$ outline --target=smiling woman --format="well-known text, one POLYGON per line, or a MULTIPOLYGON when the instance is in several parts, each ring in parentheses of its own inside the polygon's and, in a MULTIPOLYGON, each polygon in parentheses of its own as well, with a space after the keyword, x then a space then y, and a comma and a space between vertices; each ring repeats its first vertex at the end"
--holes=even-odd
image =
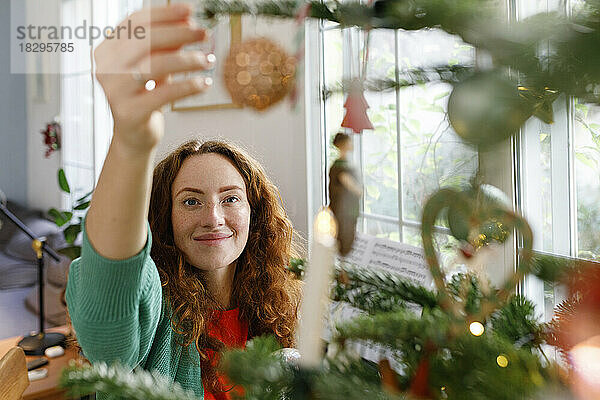
MULTIPOLYGON (((208 66, 202 53, 178 51, 181 46, 204 39, 206 33, 190 24, 190 7, 177 5, 143 10, 130 16, 161 39, 152 41, 153 51, 148 54, 138 48, 137 42, 121 38, 103 42, 96 50, 97 77, 107 95, 114 118, 114 136, 84 223, 82 254, 70 267, 66 298, 73 327, 84 354, 92 362, 118 362, 131 369, 138 367, 158 371, 205 399, 229 399, 232 393, 224 377, 217 375, 218 351, 225 347, 243 347, 248 338, 272 333, 284 347, 293 347, 301 285, 285 267, 291 257, 296 256, 292 242, 293 229, 280 203, 277 189, 269 180, 259 164, 237 146, 221 141, 202 142, 193 140, 183 144, 152 169, 155 150, 164 133, 164 120, 159 108, 173 100, 203 91, 207 86, 198 80, 170 81, 167 75, 185 70, 202 70, 208 66), (152 65, 152 70, 146 78, 156 80, 157 88, 149 93, 135 76, 142 64, 152 65), (130 73, 112 73, 115 66, 130 73), (152 28, 159 26, 158 35, 152 28)), ((108 397, 99 392, 98 399, 108 397)))
POLYGON ((297 255, 292 242, 293 229, 279 201, 278 190, 268 179, 260 164, 239 148, 227 142, 193 140, 183 144, 156 166, 154 173, 149 218, 153 238, 152 257, 156 263, 174 314, 172 320, 175 330, 182 333, 183 345, 195 343, 203 361, 202 372, 206 390, 209 385, 211 391, 218 392, 224 389, 224 381, 214 375, 212 352, 223 347, 205 332, 215 328, 210 313, 216 309, 233 310, 247 334, 242 343, 247 339, 267 333, 274 334, 283 346, 293 346, 300 292, 299 284, 284 267, 292 256, 297 255))

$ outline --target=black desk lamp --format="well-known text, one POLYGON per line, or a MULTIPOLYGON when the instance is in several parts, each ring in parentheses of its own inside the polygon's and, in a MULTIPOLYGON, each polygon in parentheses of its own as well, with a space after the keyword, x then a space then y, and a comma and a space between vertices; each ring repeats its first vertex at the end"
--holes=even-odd
POLYGON ((0 211, 28 236, 32 239, 32 247, 36 254, 38 270, 39 292, 39 329, 38 333, 25 336, 18 344, 24 351, 26 355, 43 355, 46 348, 58 345, 63 345, 65 342, 65 335, 58 333, 44 333, 44 326, 45 315, 44 304, 44 280, 43 276, 44 264, 43 256, 45 252, 58 263, 60 260, 58 254, 51 248, 47 244, 44 237, 39 237, 32 231, 9 210, 4 203, 4 195, 0 190, 0 211))

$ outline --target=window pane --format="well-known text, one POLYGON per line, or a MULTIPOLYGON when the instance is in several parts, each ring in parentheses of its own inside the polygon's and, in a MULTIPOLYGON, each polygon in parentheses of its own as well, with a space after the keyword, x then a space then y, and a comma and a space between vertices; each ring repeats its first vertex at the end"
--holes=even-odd
POLYGON ((374 236, 382 238, 391 239, 389 240, 399 241, 400 238, 399 233, 399 225, 393 223, 376 220, 366 217, 364 218, 359 218, 358 225, 359 229, 364 233, 374 236), (365 229, 360 229, 361 225, 365 229))
POLYGON ((63 130, 63 151, 62 155, 64 163, 76 164, 88 168, 93 168, 93 104, 91 78, 91 74, 87 73, 81 75, 63 76, 62 83, 62 102, 61 107, 63 130))
POLYGON ((91 58, 89 48, 89 38, 80 39, 81 36, 75 32, 76 27, 81 26, 85 21, 89 24, 91 20, 91 0, 70 0, 62 2, 62 25, 66 27, 65 34, 67 38, 64 42, 68 42, 73 43, 74 48, 74 52, 61 52, 61 66, 63 74, 90 73, 91 69, 91 58))
POLYGON ((344 65, 342 45, 342 30, 338 29, 332 29, 323 32, 323 58, 324 56, 323 65, 324 70, 323 73, 323 80, 326 87, 340 83, 342 79, 344 65))
MULTIPOLYGON (((553 239, 552 230, 553 226, 552 209, 552 133, 550 127, 537 119, 533 118, 528 121, 523 130, 523 142, 522 185, 522 202, 524 210, 524 214, 532 228, 534 235, 534 249, 550 252, 553 250, 553 239)), ((555 137, 562 132, 554 132, 555 137)))
POLYGON ((575 100, 574 115, 575 168, 577 203, 577 232, 578 256, 595 260, 600 260, 600 237, 597 230, 600 225, 600 106, 579 103, 575 100))
POLYGON ((445 186, 459 186, 467 183, 477 167, 478 160, 476 151, 462 142, 450 127, 446 113, 448 97, 451 87, 445 84, 431 84, 402 89, 400 97, 400 130, 402 149, 401 155, 403 219, 416 221, 420 220, 422 208, 427 198, 436 190, 445 186))
MULTIPOLYGON (((398 191, 398 152, 397 129, 396 92, 377 93, 373 92, 365 92, 365 98, 370 107, 367 112, 370 120, 374 127, 374 131, 367 131, 362 137, 363 176, 365 189, 364 204, 364 212, 398 218, 399 214, 398 191)), ((377 30, 370 33, 369 60, 366 73, 368 78, 382 78, 395 79, 395 34, 393 30, 377 30)))
POLYGON ((450 126, 446 112, 451 86, 444 84, 433 84, 402 89, 400 97, 400 131, 402 146, 402 203, 404 220, 419 221, 425 200, 436 190, 445 186, 458 186, 466 184, 477 168, 477 152, 459 139, 450 126))
POLYGON ((433 66, 439 66, 463 64, 472 64, 474 59, 474 48, 466 44, 457 36, 451 35, 439 29, 427 29, 429 30, 411 31, 398 31, 398 60, 400 70, 404 70, 416 68, 425 68, 433 66))
MULTIPOLYGON (((442 267, 447 268, 453 265, 458 253, 459 243, 454 237, 443 233, 436 232, 434 235, 434 244, 436 248, 440 264, 442 267)), ((415 227, 403 226, 403 235, 402 242, 417 247, 423 247, 421 234, 421 230, 415 227)))
MULTIPOLYGON (((451 88, 449 84, 437 83, 404 88, 400 90, 400 126, 402 185, 402 206, 403 220, 419 221, 424 202, 430 194, 441 187, 466 184, 476 169, 478 161, 476 150, 462 143, 450 126, 447 117, 447 103, 451 88)), ((400 70, 459 64, 473 64, 474 50, 456 37, 438 29, 413 32, 398 31, 398 61, 400 70)))
MULTIPOLYGON (((574 255, 574 227, 572 223, 575 211, 571 196, 574 172, 572 168, 573 160, 570 126, 571 117, 566 98, 562 95, 553 105, 554 123, 550 125, 544 123, 533 117, 522 127, 521 140, 521 158, 519 168, 521 184, 519 189, 521 208, 533 231, 534 237, 534 249, 561 255, 574 255)), ((563 291, 530 275, 523 282, 523 293, 532 300, 536 307, 536 311, 544 322, 552 318, 555 305, 564 299, 563 291)), ((538 13, 555 11, 564 12, 566 4, 575 5, 575 1, 567 2, 560 0, 516 0, 517 18, 521 20, 538 13)), ((546 54, 548 50, 546 46, 539 46, 540 55, 546 54)))
POLYGON ((531 16, 541 12, 546 12, 558 10, 564 7, 564 0, 517 0, 517 13, 519 19, 524 19, 531 16))
MULTIPOLYGON (((323 31, 323 80, 325 88, 333 88, 342 83, 344 71, 344 57, 342 48, 343 38, 343 31, 338 29, 323 31)), ((334 92, 325 100, 324 107, 324 122, 325 140, 327 144, 326 150, 327 172, 337 157, 337 151, 331 142, 334 135, 339 131, 344 114, 344 97, 342 93, 334 92)))
POLYGON ((396 113, 396 93, 367 93, 365 97, 370 106, 368 113, 370 119, 374 127, 374 131, 368 131, 362 135, 364 201, 364 212, 393 217, 399 217, 398 192, 398 151, 396 113))

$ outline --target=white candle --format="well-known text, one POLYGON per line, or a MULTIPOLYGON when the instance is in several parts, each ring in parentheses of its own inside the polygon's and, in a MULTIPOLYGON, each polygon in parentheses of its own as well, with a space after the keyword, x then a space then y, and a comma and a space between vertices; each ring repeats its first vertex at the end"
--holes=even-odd
POLYGON ((316 367, 321 363, 322 345, 321 335, 323 331, 324 315, 327 308, 329 297, 329 286, 337 252, 336 230, 337 226, 334 216, 328 208, 324 208, 318 214, 315 220, 309 262, 306 273, 304 290, 300 313, 300 318, 298 334, 298 347, 301 357, 299 361, 303 367, 316 367))

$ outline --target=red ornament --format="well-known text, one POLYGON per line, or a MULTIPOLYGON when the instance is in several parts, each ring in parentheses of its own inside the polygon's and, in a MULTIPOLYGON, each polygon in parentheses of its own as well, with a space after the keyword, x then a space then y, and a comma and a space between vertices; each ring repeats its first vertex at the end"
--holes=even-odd
POLYGON ((344 106, 346 109, 346 114, 341 124, 342 127, 351 128, 356 133, 360 133, 366 129, 374 129, 372 124, 367 114, 368 104, 365 99, 362 88, 357 85, 350 90, 344 106))
POLYGON ((461 243, 461 245, 459 249, 463 256, 467 259, 468 259, 472 258, 475 253, 476 250, 473 245, 472 245, 466 241, 461 243))
POLYGON ((45 157, 47 158, 55 151, 60 149, 61 145, 60 146, 61 127, 58 122, 51 122, 53 123, 48 123, 45 129, 40 132, 44 137, 44 143, 46 147, 45 157))
POLYGON ((418 366, 415 374, 412 381, 409 389, 409 393, 418 398, 432 398, 431 394, 429 390, 429 359, 425 355, 421 360, 418 366))

